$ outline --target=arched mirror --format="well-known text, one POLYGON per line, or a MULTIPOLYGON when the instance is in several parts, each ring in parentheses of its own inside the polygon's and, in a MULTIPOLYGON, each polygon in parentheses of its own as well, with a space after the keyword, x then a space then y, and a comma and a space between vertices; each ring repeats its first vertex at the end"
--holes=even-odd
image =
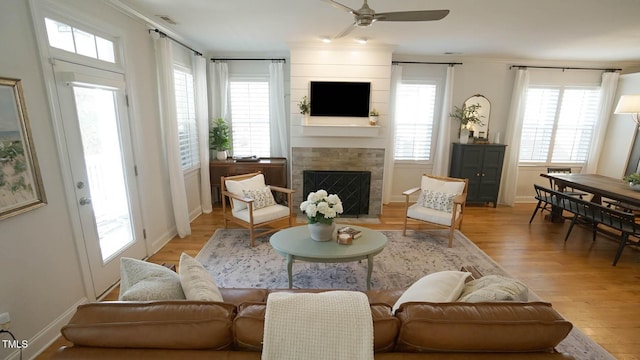
POLYGON ((481 140, 484 139, 488 139, 489 133, 489 129, 490 115, 491 105, 488 99, 482 95, 477 94, 468 98, 464 103, 464 107, 469 107, 475 105, 478 116, 482 122, 482 124, 474 124, 472 129, 473 131, 473 137, 481 140))

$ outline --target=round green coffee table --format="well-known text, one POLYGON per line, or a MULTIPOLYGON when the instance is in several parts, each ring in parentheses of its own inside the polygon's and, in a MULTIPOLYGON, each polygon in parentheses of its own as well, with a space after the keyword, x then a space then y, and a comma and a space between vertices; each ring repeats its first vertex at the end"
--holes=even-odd
MULTIPOLYGON (((367 288, 370 290, 374 256, 381 252, 388 243, 387 237, 381 232, 362 227, 350 225, 348 226, 362 231, 362 236, 356 239, 349 245, 340 245, 334 240, 322 242, 312 240, 309 234, 308 227, 304 225, 281 230, 271 236, 270 243, 274 250, 286 258, 289 288, 293 287, 292 266, 295 260, 311 262, 330 263, 336 263, 356 261, 367 259, 368 264, 367 273, 367 288)), ((337 228, 344 225, 336 225, 337 228)))

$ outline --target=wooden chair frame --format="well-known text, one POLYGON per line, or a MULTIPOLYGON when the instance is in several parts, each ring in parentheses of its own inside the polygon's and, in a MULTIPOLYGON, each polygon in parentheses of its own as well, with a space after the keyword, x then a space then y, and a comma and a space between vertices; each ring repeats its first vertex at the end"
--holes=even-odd
POLYGON ((464 182, 464 186, 463 193, 454 197, 451 222, 449 225, 444 225, 430 222, 419 219, 408 217, 408 210, 410 206, 410 197, 415 194, 421 191, 421 187, 417 187, 407 190, 402 193, 405 197, 405 213, 403 231, 403 235, 406 235, 408 221, 406 220, 411 219, 417 221, 442 227, 449 228, 448 247, 451 248, 453 244, 454 229, 461 230, 468 189, 468 179, 437 176, 424 173, 423 176, 438 180, 450 182, 464 182))
POLYGON ((286 195, 287 205, 289 209, 289 215, 261 223, 254 223, 253 210, 253 199, 247 199, 229 192, 226 187, 226 180, 242 181, 263 173, 259 170, 258 172, 232 176, 221 176, 221 187, 224 227, 226 230, 228 221, 234 222, 250 231, 250 246, 253 247, 256 236, 257 237, 272 233, 285 228, 293 226, 293 201, 292 197, 295 190, 276 186, 269 185, 271 191, 286 195), (249 210, 249 223, 234 216, 232 212, 234 205, 233 199, 245 203, 249 210), (278 222, 282 222, 283 220, 287 220, 287 225, 276 226, 278 222), (227 205, 227 198, 229 203, 227 205))

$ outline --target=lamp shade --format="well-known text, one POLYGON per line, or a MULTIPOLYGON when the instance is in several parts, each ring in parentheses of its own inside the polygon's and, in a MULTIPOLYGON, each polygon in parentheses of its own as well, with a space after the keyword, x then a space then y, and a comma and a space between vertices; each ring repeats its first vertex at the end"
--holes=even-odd
POLYGON ((636 114, 640 113, 640 95, 622 95, 619 100, 614 112, 616 114, 636 114))

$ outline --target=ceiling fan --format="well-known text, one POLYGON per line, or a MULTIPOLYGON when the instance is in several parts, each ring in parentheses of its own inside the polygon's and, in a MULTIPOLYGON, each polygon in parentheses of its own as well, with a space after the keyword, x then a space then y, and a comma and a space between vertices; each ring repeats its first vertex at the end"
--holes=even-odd
POLYGON ((429 21, 440 20, 449 14, 449 10, 427 10, 409 11, 393 12, 377 13, 369 7, 366 0, 360 9, 356 10, 333 0, 323 0, 326 2, 337 8, 342 9, 350 13, 354 16, 354 23, 337 35, 335 38, 340 38, 345 36, 351 32, 355 27, 367 27, 377 21, 429 21))

